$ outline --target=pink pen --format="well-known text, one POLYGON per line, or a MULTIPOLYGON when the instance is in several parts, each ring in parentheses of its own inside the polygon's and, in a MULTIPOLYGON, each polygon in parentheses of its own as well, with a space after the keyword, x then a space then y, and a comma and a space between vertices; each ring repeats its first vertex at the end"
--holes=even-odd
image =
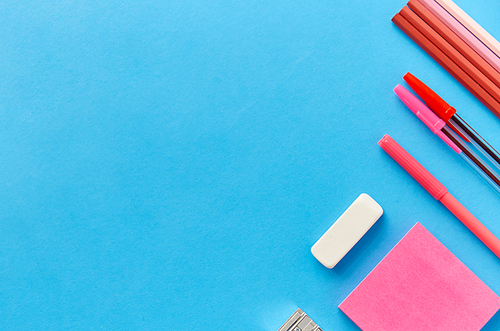
POLYGON ((430 128, 433 133, 437 135, 446 143, 457 153, 460 153, 461 151, 443 132, 442 130, 446 123, 441 119, 416 97, 410 92, 402 86, 398 84, 394 89, 394 91, 407 107, 425 124, 430 128))
POLYGON ((494 171, 464 143, 456 136, 443 120, 438 117, 434 112, 415 96, 402 86, 398 84, 394 89, 394 91, 407 107, 425 124, 438 136, 466 161, 471 167, 499 193, 500 193, 500 176, 494 171))
POLYGON ((431 174, 416 160, 392 138, 386 134, 378 143, 381 148, 386 152, 412 176, 422 186, 437 200, 438 200, 449 210, 473 233, 500 259, 500 240, 494 235, 462 205, 449 193, 446 187, 442 184, 431 174))

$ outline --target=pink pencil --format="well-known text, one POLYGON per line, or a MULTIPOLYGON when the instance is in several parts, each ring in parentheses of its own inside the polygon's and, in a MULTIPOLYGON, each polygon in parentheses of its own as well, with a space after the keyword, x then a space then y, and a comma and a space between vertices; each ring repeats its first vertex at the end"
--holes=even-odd
POLYGON ((449 193, 446 187, 442 184, 431 174, 416 160, 392 138, 387 134, 378 142, 379 146, 383 149, 415 179, 422 186, 437 200, 438 200, 449 210, 473 233, 500 259, 500 240, 494 235, 462 205, 449 193))
POLYGON ((497 71, 500 73, 500 58, 478 39, 465 27, 458 21, 444 8, 434 0, 417 0, 422 4, 452 30, 465 42, 473 49, 497 71))

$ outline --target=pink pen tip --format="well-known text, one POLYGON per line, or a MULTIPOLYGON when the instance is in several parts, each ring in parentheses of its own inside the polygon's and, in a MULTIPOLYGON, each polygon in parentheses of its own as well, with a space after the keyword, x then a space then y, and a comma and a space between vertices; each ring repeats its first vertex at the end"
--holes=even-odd
POLYGON ((431 174, 416 160, 392 138, 386 134, 378 143, 381 148, 388 154, 399 164, 437 200, 441 199, 447 191, 446 187, 442 184, 431 174))

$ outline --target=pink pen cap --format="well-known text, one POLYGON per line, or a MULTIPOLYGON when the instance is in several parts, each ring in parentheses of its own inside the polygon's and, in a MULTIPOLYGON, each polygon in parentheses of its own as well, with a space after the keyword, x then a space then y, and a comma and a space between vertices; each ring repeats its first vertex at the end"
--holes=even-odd
POLYGON ((447 208, 472 232, 493 252, 496 256, 500 258, 500 240, 492 233, 463 206, 451 195, 443 184, 442 184, 431 174, 416 160, 394 140, 390 136, 386 134, 378 143, 381 148, 386 152, 401 166, 423 187, 437 200, 438 200, 447 208))
POLYGON ((439 200, 448 192, 447 188, 442 184, 431 174, 415 159, 392 138, 386 134, 378 143, 380 147, 408 172, 414 179, 436 199, 439 200))
POLYGON ((423 103, 416 97, 410 92, 402 86, 398 84, 394 89, 394 91, 401 100, 423 123, 430 128, 432 132, 438 136, 447 144, 457 153, 461 153, 461 150, 440 130, 444 127, 446 123, 442 120, 423 103))

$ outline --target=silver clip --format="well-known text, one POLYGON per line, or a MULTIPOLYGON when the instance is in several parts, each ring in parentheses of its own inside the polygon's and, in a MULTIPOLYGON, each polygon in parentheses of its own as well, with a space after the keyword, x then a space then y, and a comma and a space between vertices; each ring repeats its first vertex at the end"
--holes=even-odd
POLYGON ((292 315, 277 331, 322 331, 322 329, 304 312, 299 308, 292 315))

